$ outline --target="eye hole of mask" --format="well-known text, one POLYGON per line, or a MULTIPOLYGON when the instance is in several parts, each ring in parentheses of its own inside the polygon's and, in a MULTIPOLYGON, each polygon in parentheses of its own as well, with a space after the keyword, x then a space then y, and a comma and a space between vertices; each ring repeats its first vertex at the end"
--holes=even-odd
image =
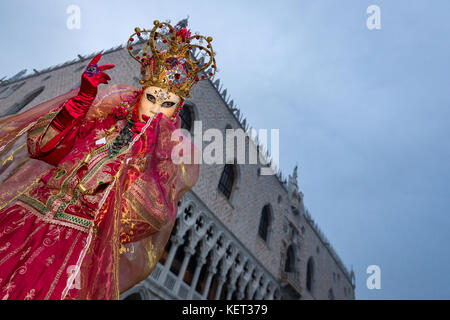
POLYGON ((170 101, 167 101, 163 103, 162 106, 166 108, 169 108, 175 105, 175 103, 170 101))

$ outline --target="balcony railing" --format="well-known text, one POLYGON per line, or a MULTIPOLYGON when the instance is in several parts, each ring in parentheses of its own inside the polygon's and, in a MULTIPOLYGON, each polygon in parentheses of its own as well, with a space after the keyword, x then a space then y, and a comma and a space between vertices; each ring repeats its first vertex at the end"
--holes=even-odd
MULTIPOLYGON (((164 266, 159 263, 158 262, 150 276, 152 280, 156 282, 160 285, 164 287, 173 295, 177 298, 182 300, 187 299, 187 296, 190 289, 190 286, 183 281, 181 281, 178 291, 179 292, 175 292, 175 285, 178 279, 176 275, 169 270, 163 284, 159 280, 161 274, 164 266)), ((203 299, 202 295, 195 290, 192 297, 193 300, 199 300, 203 299)))
POLYGON ((281 271, 281 280, 286 282, 290 285, 300 294, 302 292, 300 280, 298 273, 281 271))

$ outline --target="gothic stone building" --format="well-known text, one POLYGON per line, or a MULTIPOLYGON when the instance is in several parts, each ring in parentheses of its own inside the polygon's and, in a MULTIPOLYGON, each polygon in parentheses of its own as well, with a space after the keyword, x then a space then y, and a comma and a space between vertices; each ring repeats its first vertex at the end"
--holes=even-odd
MULTIPOLYGON (((286 181, 279 173, 275 175, 260 175, 261 165, 231 163, 234 159, 227 159, 227 164, 201 164, 199 181, 180 201, 176 223, 163 257, 149 277, 122 295, 122 299, 354 299, 355 280, 353 271, 349 272, 303 206, 303 195, 298 189, 296 168, 286 181)), ((24 70, 10 78, 0 80, 0 117, 21 112, 79 86, 82 72, 95 53, 89 56, 78 56, 75 60, 29 74, 24 70)), ((247 129, 247 125, 217 78, 211 81, 200 81, 194 89, 182 112, 183 127, 192 130, 194 121, 201 120, 203 129, 214 128, 221 130, 225 134, 225 129, 247 129)), ((103 52, 102 64, 115 64, 115 68, 107 72, 113 80, 109 84, 122 83, 137 84, 138 66, 122 45, 103 52)), ((259 148, 253 139, 246 139, 246 149, 259 148)))

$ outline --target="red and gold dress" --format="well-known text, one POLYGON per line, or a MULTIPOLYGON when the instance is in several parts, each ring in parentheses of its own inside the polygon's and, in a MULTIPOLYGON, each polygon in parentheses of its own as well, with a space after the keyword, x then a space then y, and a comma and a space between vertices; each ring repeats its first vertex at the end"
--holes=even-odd
MULTIPOLYGON (((118 299, 120 294, 148 276, 161 255, 175 221, 178 201, 185 192, 196 183, 199 165, 175 164, 170 153, 179 140, 173 141, 172 133, 179 127, 179 118, 176 124, 161 114, 135 129, 132 143, 123 147, 116 156, 110 156, 109 149, 115 138, 125 126, 127 119, 119 116, 113 108, 126 100, 130 116, 137 117, 133 111, 137 104, 139 89, 126 85, 115 85, 101 92, 86 117, 74 120, 61 134, 42 147, 41 140, 48 127, 72 92, 30 110, 29 114, 16 116, 15 127, 1 133, 0 147, 3 181, 0 192, 0 299, 118 299), (22 141, 21 155, 15 154, 13 149, 21 144, 20 137, 22 141), (5 168, 13 161, 16 168, 5 168)), ((10 117, 0 121, 0 126, 15 120, 10 117)))

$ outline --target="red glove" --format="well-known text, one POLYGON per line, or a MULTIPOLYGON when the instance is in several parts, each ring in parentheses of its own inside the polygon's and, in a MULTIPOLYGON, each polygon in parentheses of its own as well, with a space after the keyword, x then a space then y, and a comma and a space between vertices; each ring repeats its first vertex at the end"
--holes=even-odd
POLYGON ((98 86, 100 83, 107 84, 111 77, 102 71, 109 69, 114 68, 113 64, 97 66, 97 62, 101 59, 101 53, 100 53, 92 59, 89 65, 94 72, 89 74, 86 70, 82 76, 81 83, 78 95, 68 100, 62 109, 52 122, 51 126, 58 131, 61 132, 71 124, 73 120, 82 116, 87 113, 97 94, 98 90, 98 86))

